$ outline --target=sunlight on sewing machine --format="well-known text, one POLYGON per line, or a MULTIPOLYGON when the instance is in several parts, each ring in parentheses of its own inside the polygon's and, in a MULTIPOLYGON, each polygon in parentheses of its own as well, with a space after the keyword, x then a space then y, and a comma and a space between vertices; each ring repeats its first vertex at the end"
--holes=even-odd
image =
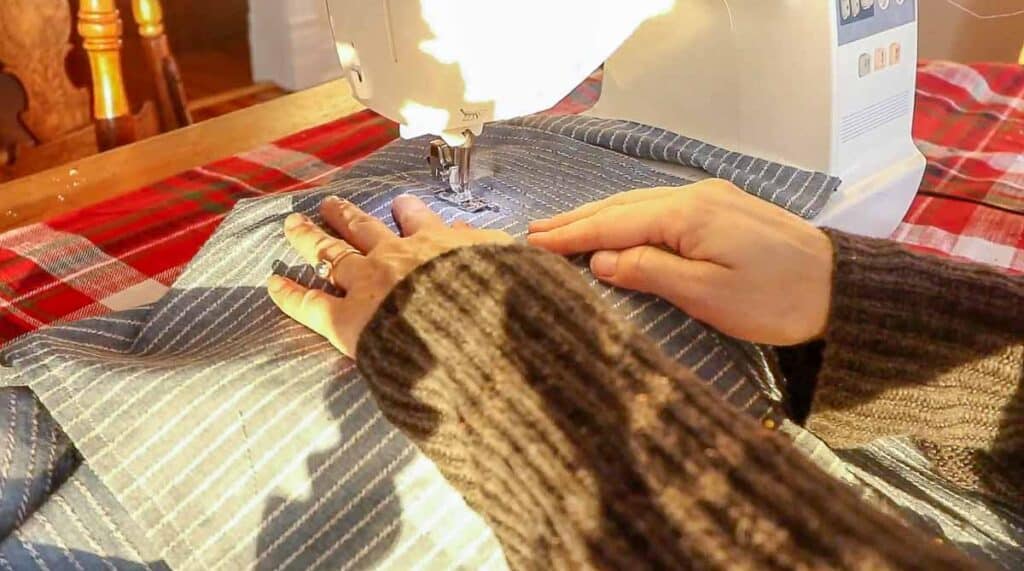
MULTIPOLYGON (((645 20, 667 13, 674 5, 674 0, 632 0, 628 2, 592 0, 518 0, 514 2, 503 0, 422 0, 422 18, 434 36, 419 42, 419 49, 442 64, 458 66, 464 89, 460 96, 467 104, 492 102, 491 120, 511 118, 541 111, 550 107, 574 88, 605 59, 645 20)), ((416 124, 411 126, 411 131, 418 131, 416 124)))
MULTIPOLYGON (((400 125, 401 134, 403 138, 410 138, 430 133, 437 134, 446 133, 447 127, 450 121, 450 112, 446 109, 422 105, 415 101, 406 101, 398 111, 402 119, 400 125)), ((448 143, 454 145, 462 144, 464 136, 459 133, 448 133, 448 143)))
POLYGON ((357 0, 327 0, 338 55, 357 98, 382 115, 399 123, 402 137, 410 138, 426 134, 440 135, 449 149, 443 153, 453 161, 435 170, 463 205, 470 203, 472 140, 486 123, 536 113, 552 107, 598 67, 644 21, 668 12, 676 0, 556 0, 517 0, 388 0, 368 3, 357 0))

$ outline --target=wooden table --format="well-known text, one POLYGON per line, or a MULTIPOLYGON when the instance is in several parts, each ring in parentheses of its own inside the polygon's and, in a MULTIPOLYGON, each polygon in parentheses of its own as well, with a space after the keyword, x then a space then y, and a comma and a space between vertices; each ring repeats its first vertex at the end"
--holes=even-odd
POLYGON ((185 170, 206 164, 365 109, 353 96, 348 81, 342 79, 187 127, 0 185, 0 232, 45 220, 51 217, 108 199, 158 181, 185 170))

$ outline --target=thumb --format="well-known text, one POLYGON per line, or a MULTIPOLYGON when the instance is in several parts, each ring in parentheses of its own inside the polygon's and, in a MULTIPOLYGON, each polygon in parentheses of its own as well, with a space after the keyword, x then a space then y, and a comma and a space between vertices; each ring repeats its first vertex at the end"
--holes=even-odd
POLYGON ((700 301, 702 292, 707 292, 708 277, 717 267, 707 262, 690 260, 653 246, 640 246, 620 251, 608 250, 596 252, 590 262, 591 269, 598 279, 615 286, 652 294, 662 298, 686 311, 700 301))

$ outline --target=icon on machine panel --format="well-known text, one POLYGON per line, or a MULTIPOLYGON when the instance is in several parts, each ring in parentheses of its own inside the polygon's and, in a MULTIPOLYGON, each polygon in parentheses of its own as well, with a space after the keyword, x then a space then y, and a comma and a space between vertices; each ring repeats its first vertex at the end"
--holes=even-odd
POLYGON ((837 0, 839 3, 841 23, 845 25, 872 17, 875 12, 875 0, 837 0))
MULTIPOLYGON (((836 11, 835 15, 838 25, 838 45, 843 46, 866 38, 913 23, 917 20, 916 0, 835 0, 836 11)), ((890 66, 893 60, 889 57, 890 66)))
POLYGON ((877 48, 875 51, 875 57, 874 66, 876 71, 883 69, 887 66, 887 57, 888 51, 884 48, 877 48))
POLYGON ((864 77, 870 74, 872 70, 872 59, 870 54, 864 53, 860 55, 858 69, 859 77, 864 77))

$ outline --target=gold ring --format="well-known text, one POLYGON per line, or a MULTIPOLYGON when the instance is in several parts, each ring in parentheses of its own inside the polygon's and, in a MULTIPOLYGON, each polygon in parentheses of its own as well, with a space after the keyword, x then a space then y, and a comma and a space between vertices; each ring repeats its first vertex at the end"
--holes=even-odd
POLYGON ((343 252, 334 257, 332 260, 321 259, 315 266, 315 272, 318 277, 322 279, 329 280, 333 273, 334 267, 350 255, 357 254, 361 255, 361 252, 353 248, 348 248, 343 252))

